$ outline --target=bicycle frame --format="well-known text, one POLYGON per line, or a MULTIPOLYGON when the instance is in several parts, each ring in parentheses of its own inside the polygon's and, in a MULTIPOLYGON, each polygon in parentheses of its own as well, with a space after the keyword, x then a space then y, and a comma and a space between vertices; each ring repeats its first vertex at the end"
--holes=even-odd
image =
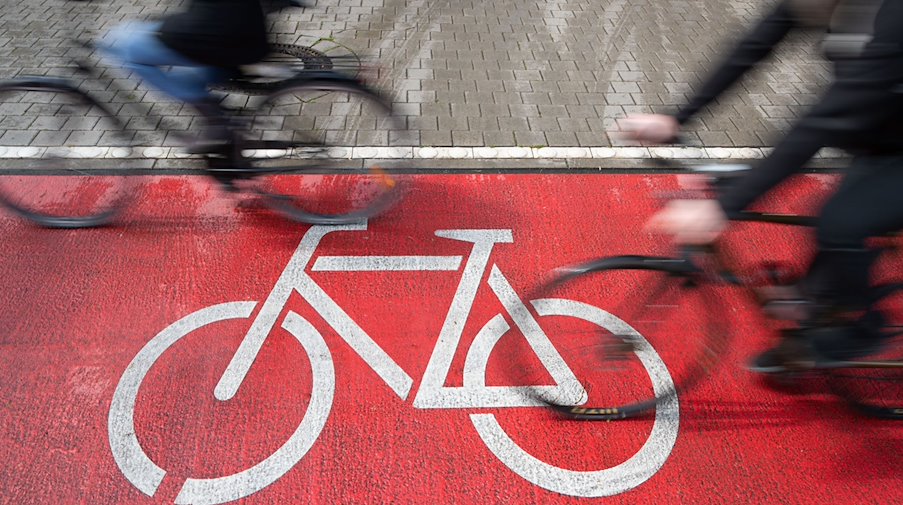
MULTIPOLYGON (((416 408, 506 407, 542 405, 535 398, 536 387, 531 388, 534 394, 524 394, 526 387, 486 387, 480 375, 497 340, 493 335, 500 335, 509 329, 503 318, 495 317, 479 335, 469 349, 465 364, 464 387, 449 387, 444 385, 481 281, 489 265, 490 255, 496 243, 513 243, 511 230, 438 230, 436 236, 475 244, 466 260, 460 256, 319 256, 312 266, 311 271, 457 271, 463 261, 462 277, 452 301, 414 402, 416 408)), ((365 224, 327 228, 315 227, 307 232, 266 300, 216 387, 214 394, 219 400, 228 400, 234 396, 293 292, 298 292, 401 399, 407 399, 414 381, 305 271, 323 237, 334 231, 361 231, 367 229, 365 224)), ((555 349, 496 265, 492 265, 488 281, 491 288, 535 350, 557 385, 543 388, 566 391, 565 398, 576 403, 586 394, 580 383, 555 349)))
MULTIPOLYGON (((714 264, 715 275, 706 277, 708 281, 720 282, 752 289, 752 286, 736 275, 736 266, 739 262, 732 257, 720 243, 714 243, 698 246, 681 246, 678 256, 686 260, 693 270, 701 272, 706 271, 693 261, 692 257, 694 253, 702 253, 708 256, 714 264)), ((745 211, 729 217, 731 221, 809 227, 814 226, 817 218, 813 217, 788 214, 777 214, 745 211)))

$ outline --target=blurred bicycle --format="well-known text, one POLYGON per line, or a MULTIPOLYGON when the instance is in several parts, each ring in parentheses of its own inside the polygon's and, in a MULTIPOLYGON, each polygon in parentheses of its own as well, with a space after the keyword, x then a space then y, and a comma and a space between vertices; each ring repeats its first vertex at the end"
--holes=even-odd
MULTIPOLYGON (((381 151, 398 145, 405 137, 405 121, 392 113, 390 101, 365 83, 357 56, 344 58, 295 49, 301 46, 275 45, 271 55, 260 64, 240 68, 220 88, 263 96, 259 104, 228 115, 229 143, 199 153, 205 165, 199 172, 214 178, 224 190, 248 192, 274 210, 295 221, 318 224, 341 224, 361 221, 386 211, 402 196, 405 185, 401 177, 389 174, 393 167, 377 160, 381 151), (364 145, 369 156, 351 156, 364 145)), ((19 143, 0 175, 0 202, 17 214, 42 226, 72 228, 103 225, 113 220, 134 197, 137 171, 123 168, 124 159, 133 157, 137 141, 128 137, 127 118, 117 115, 112 107, 83 89, 80 83, 100 80, 105 69, 91 60, 95 43, 75 40, 74 46, 84 51, 72 60, 76 78, 20 77, 0 84, 0 120, 14 126, 19 143), (102 148, 90 144, 98 135, 91 132, 101 132, 102 148)), ((123 96, 135 88, 115 79, 107 90, 123 96)))
MULTIPOLYGON (((813 301, 801 297, 786 275, 772 262, 763 263, 755 271, 739 274, 738 262, 720 242, 701 246, 680 246, 672 256, 628 255, 606 257, 557 269, 538 290, 540 297, 575 297, 577 293, 593 293, 593 303, 630 325, 614 331, 561 319, 545 322, 544 329, 554 347, 571 367, 587 394, 577 403, 534 387, 533 396, 567 418, 589 420, 614 420, 641 416, 674 402, 678 397, 703 382, 721 362, 730 344, 733 317, 725 303, 726 287, 738 287, 772 319, 789 322, 781 332, 781 370, 774 372, 773 378, 815 374, 824 375, 834 392, 863 413, 889 419, 903 419, 903 282, 886 282, 871 289, 865 313, 850 314, 838 307, 813 307, 813 301), (870 346, 864 341, 845 357, 825 356, 812 346, 815 339, 856 331, 863 319, 881 337, 870 346), (650 380, 649 369, 652 358, 657 356, 674 381, 665 387, 650 380)), ((808 227, 815 225, 815 217, 745 211, 728 216, 734 221, 808 227)), ((545 374, 534 366, 529 353, 510 355, 512 380, 518 384, 533 384, 545 374)), ((691 170, 716 185, 746 170, 746 166, 716 165, 691 170)), ((667 197, 668 201, 711 196, 707 186, 696 183, 692 189, 667 197)), ((873 249, 876 255, 897 250, 895 241, 889 236, 873 249)))

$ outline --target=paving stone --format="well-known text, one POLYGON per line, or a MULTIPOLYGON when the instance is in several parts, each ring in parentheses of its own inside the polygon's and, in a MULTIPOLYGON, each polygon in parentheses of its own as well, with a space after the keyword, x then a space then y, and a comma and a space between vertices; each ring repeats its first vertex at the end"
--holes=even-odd
POLYGON ((489 117, 468 117, 468 125, 471 131, 483 132, 500 131, 499 117, 487 116, 489 117))
POLYGON ((577 138, 576 134, 572 132, 546 132, 546 138, 549 146, 571 146, 576 144, 577 138))
POLYGON ((718 131, 696 131, 697 134, 705 146, 722 146, 731 145, 729 137, 726 132, 718 131))
POLYGON ((452 131, 452 135, 453 145, 460 146, 480 146, 484 145, 484 139, 481 131, 471 131, 452 131))
MULTIPOLYGON (((494 145, 529 145, 598 146, 608 141, 603 129, 630 112, 671 112, 684 103, 736 34, 741 33, 769 5, 748 0, 710 0, 690 5, 683 0, 662 0, 628 5, 624 2, 505 0, 430 5, 422 0, 321 0, 310 9, 286 11, 269 19, 274 39, 286 43, 314 44, 347 53, 349 47, 379 65, 379 84, 392 93, 395 112, 406 118, 410 131, 405 137, 433 145, 472 145, 479 140, 494 145)), ((164 118, 148 140, 168 145, 174 137, 167 133, 192 128, 196 113, 174 100, 137 83, 127 70, 103 66, 98 79, 74 76, 67 59, 76 52, 60 36, 64 27, 73 26, 80 35, 94 36, 130 19, 146 20, 181 9, 181 3, 110 0, 102 4, 80 4, 77 15, 48 0, 7 5, 0 13, 0 77, 30 74, 71 77, 135 128, 149 116, 164 118)), ((717 142, 725 147, 761 144, 785 129, 809 105, 815 103, 831 74, 829 65, 815 57, 819 36, 802 34, 787 41, 754 75, 749 76, 709 109, 707 118, 687 125, 685 134, 695 142, 717 142)), ((7 119, 25 113, 18 104, 0 103, 0 142, 28 142, 31 134, 21 129, 22 120, 7 119)), ((230 93, 221 102, 231 107, 251 106, 246 94, 230 93)), ((297 117, 300 108, 283 107, 273 112, 281 118, 297 117)), ((111 142, 113 137, 102 130, 95 142, 111 142)))
POLYGON ((63 131, 57 130, 50 131, 45 130, 39 131, 32 141, 30 145, 39 146, 62 146, 71 132, 64 130, 63 131))
POLYGON ((451 131, 444 130, 446 131, 421 131, 421 139, 422 145, 429 146, 452 146, 452 140, 451 131))
POLYGON ((73 131, 68 137, 66 141, 67 145, 80 146, 95 146, 104 132, 100 131, 73 131))
POLYGON ((527 131, 514 131, 515 141, 515 145, 527 147, 538 146, 548 146, 545 134, 541 132, 527 131))
POLYGON ((434 131, 439 129, 438 122, 438 117, 434 116, 412 116, 408 118, 407 127, 414 130, 427 130, 434 131))
POLYGON ((493 92, 492 95, 493 102, 497 104, 503 104, 516 105, 525 103, 522 98, 522 94, 513 92, 493 92))
POLYGON ((484 144, 487 146, 494 147, 511 146, 515 145, 515 134, 511 131, 484 131, 483 136, 484 144))

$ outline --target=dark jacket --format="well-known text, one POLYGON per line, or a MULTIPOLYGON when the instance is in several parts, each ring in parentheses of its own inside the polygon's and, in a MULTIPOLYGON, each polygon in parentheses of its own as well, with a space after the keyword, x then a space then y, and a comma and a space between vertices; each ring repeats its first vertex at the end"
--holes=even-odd
POLYGON ((229 67, 257 62, 267 54, 267 32, 263 10, 259 0, 190 0, 186 11, 164 18, 159 37, 164 44, 183 55, 201 64, 214 66, 229 67))
MULTIPOLYGON (((877 14, 871 39, 856 55, 833 58, 834 80, 823 96, 791 129, 762 163, 718 197, 722 207, 729 213, 741 210, 786 178, 799 170, 823 147, 843 148, 854 154, 899 153, 903 148, 903 0, 883 0, 877 14)), ((788 1, 784 1, 760 22, 736 47, 723 64, 701 87, 698 92, 676 116, 679 122, 683 123, 730 86, 755 64, 770 54, 772 50, 792 29, 801 26, 788 1)))

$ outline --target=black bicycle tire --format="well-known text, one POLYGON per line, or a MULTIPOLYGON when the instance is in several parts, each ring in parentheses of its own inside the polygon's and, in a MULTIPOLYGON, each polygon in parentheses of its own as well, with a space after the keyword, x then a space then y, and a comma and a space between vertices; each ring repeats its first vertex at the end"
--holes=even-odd
MULTIPOLYGON (((899 404, 879 404, 879 400, 864 397, 848 385, 849 379, 849 371, 854 370, 863 370, 880 368, 883 363, 901 364, 897 359, 886 362, 865 358, 860 361, 854 360, 843 362, 842 366, 833 367, 828 370, 828 382, 834 394, 842 399, 855 410, 869 417, 892 420, 903 420, 903 400, 899 404)), ((877 286, 874 291, 873 304, 878 304, 883 299, 897 293, 903 292, 903 283, 888 283, 877 286)), ((896 327, 888 330, 893 332, 891 346, 903 346, 901 339, 903 329, 896 327)), ((893 380, 903 383, 903 369, 899 369, 897 378, 893 380)), ((887 381, 888 379, 873 378, 873 381, 887 381)), ((903 361, 903 349, 901 349, 899 359, 903 361)))
MULTIPOLYGON (((260 190, 255 191, 269 208, 293 220, 309 224, 336 225, 355 223, 380 215, 393 207, 407 190, 407 186, 402 178, 384 173, 385 177, 393 182, 393 186, 363 208, 351 212, 333 215, 321 214, 310 212, 288 204, 283 196, 260 190)), ((331 76, 327 73, 323 73, 316 79, 300 79, 286 84, 267 96, 257 109, 264 109, 284 95, 299 92, 297 90, 341 92, 353 93, 363 98, 386 114, 384 119, 391 122, 393 130, 402 130, 404 124, 401 117, 394 115, 388 100, 358 81, 341 76, 331 76)), ((253 167, 244 170, 244 176, 259 177, 275 174, 297 174, 301 175, 327 171, 315 161, 299 159, 294 167, 289 160, 289 165, 283 168, 253 167)), ((303 141, 248 141, 242 146, 246 149, 252 149, 261 143, 272 146, 279 145, 288 148, 304 148, 317 147, 325 149, 330 147, 320 142, 303 141)), ((348 170, 349 174, 361 173, 368 170, 373 171, 375 166, 356 171, 348 170)), ((243 165, 253 165, 252 160, 243 165)))
MULTIPOLYGON (((108 224, 118 216, 126 205, 126 198, 125 194, 105 211, 86 216, 58 216, 45 214, 30 209, 18 203, 8 193, 0 180, 0 203, 19 216, 43 227, 68 229, 96 227, 108 224)), ((80 90, 70 82, 62 79, 34 77, 10 80, 0 84, 0 103, 6 93, 17 91, 39 91, 59 93, 74 97, 84 104, 96 108, 103 113, 104 117, 116 130, 122 130, 123 125, 119 118, 109 110, 106 106, 94 99, 91 95, 80 90)))
MULTIPOLYGON (((706 319, 710 326, 704 333, 707 342, 701 348, 707 350, 692 358, 692 368, 679 379, 674 379, 674 388, 668 388, 659 394, 621 405, 575 406, 558 404, 540 395, 535 396, 537 400, 564 417, 577 420, 600 421, 622 420, 646 415, 658 406, 679 396, 691 389, 709 374, 710 369, 719 362, 718 358, 727 347, 729 334, 717 330, 711 323, 715 322, 723 309, 718 298, 711 299, 711 312, 706 319)), ((662 282, 680 282, 693 289, 699 289, 696 267, 688 260, 664 257, 628 255, 604 258, 581 264, 557 269, 535 292, 541 297, 578 279, 584 279, 588 276, 604 275, 608 271, 641 270, 661 272, 666 275, 662 282)), ((649 341, 650 345, 655 349, 655 342, 649 341)))

